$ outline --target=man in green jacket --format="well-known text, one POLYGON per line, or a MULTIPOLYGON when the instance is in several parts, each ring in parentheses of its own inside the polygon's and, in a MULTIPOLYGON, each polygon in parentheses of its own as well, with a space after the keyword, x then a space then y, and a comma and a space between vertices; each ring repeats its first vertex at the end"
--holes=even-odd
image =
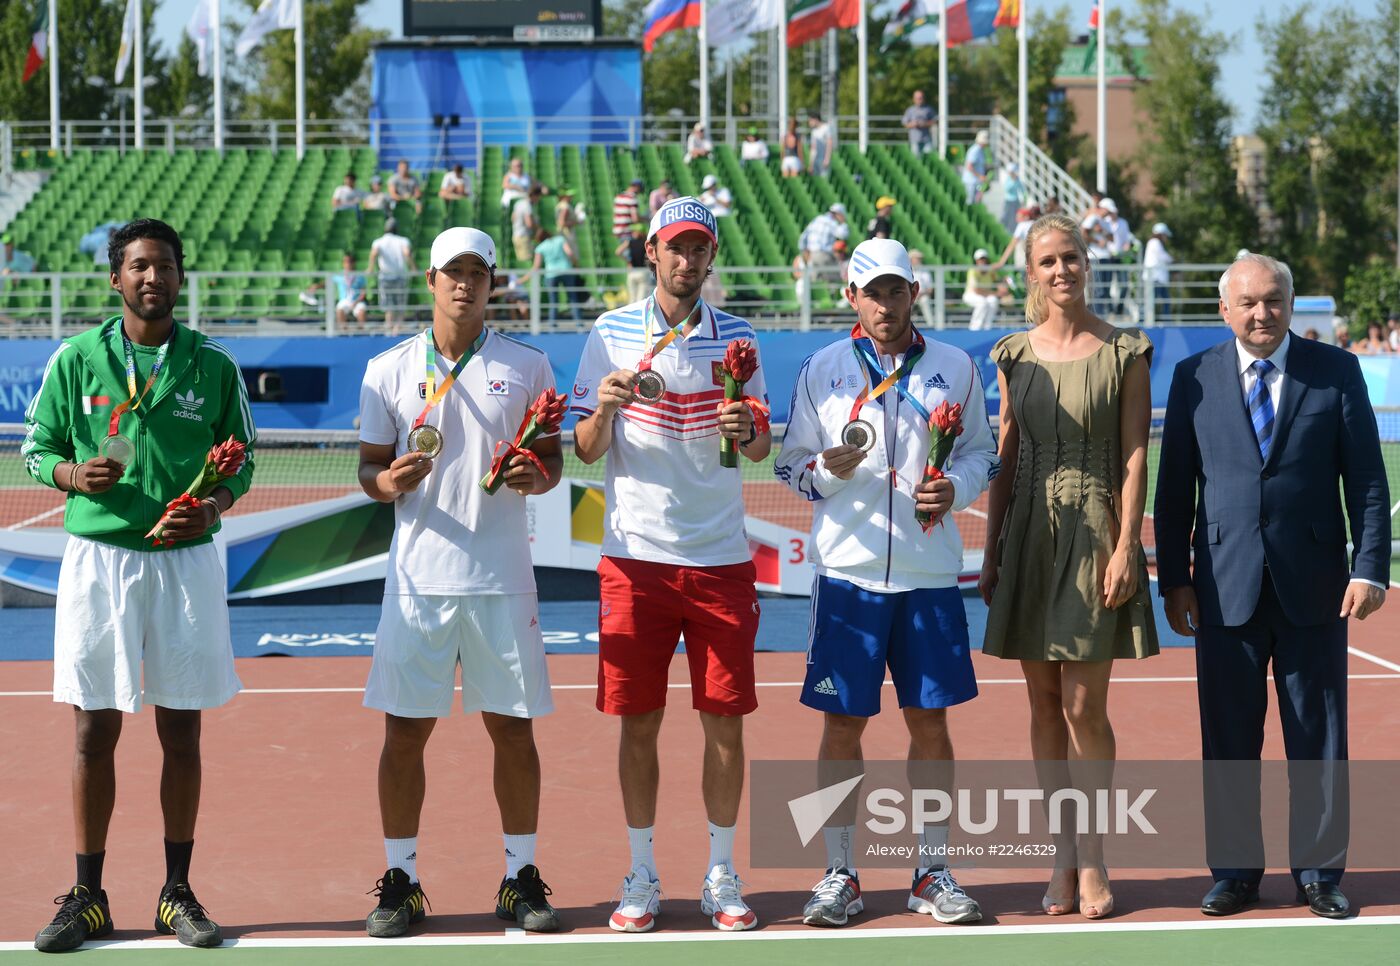
POLYGON ((73 789, 78 882, 56 901, 59 913, 36 937, 37 950, 61 952, 113 931, 101 875, 108 829, 115 802, 114 753, 126 714, 152 703, 163 754, 160 799, 164 820, 167 878, 157 903, 155 929, 191 946, 218 946, 222 936, 189 888, 189 869, 201 784, 201 709, 222 706, 240 689, 232 658, 224 569, 212 541, 222 515, 251 485, 255 432, 241 372, 227 349, 174 321, 173 312, 184 277, 182 242, 170 225, 143 218, 118 229, 109 240, 110 285, 122 295, 123 313, 58 345, 26 414, 25 466, 38 481, 67 493, 64 522, 70 535, 61 568, 57 598, 54 701, 75 705, 76 737, 73 789), (212 446, 232 436, 248 448, 242 467, 200 502, 165 514, 167 542, 156 548, 146 535, 162 517, 168 504, 195 481, 212 446))

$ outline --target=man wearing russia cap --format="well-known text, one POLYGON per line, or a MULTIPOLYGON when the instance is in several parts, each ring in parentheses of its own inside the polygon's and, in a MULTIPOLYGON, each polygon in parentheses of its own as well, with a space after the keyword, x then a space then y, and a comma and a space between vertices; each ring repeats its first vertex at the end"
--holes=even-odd
POLYGON ((720 438, 733 440, 746 459, 759 462, 768 455, 772 439, 755 413, 767 410, 762 365, 747 379, 744 401, 725 402, 721 364, 732 341, 746 340, 758 350, 752 325, 705 303, 700 292, 717 254, 716 219, 698 199, 686 196, 666 202, 651 219, 645 247, 657 283, 649 297, 600 316, 588 339, 573 388, 576 453, 589 465, 606 455, 606 513, 600 574, 599 710, 621 717, 619 772, 632 859, 610 927, 634 933, 651 929, 659 909, 660 885, 652 848, 659 777, 657 742, 667 697, 668 668, 682 633, 691 677, 692 705, 699 713, 705 737, 702 789, 709 822, 710 851, 701 892, 701 910, 722 931, 753 928, 757 918, 744 902, 733 862, 734 838, 744 774, 743 717, 757 708, 752 651, 759 613, 753 565, 744 528, 740 471, 720 466, 720 438))
MULTIPOLYGON (((782 449, 774 468, 778 478, 814 505, 811 557, 816 566, 806 678, 800 701, 825 715, 819 755, 823 786, 857 773, 867 720, 878 712, 887 667, 910 735, 911 776, 916 768, 944 788, 953 756, 945 709, 976 696, 965 614, 957 580, 962 567, 962 543, 952 512, 966 508, 985 490, 998 465, 979 372, 966 352, 927 338, 913 327, 911 313, 920 291, 905 247, 892 239, 870 239, 853 251, 846 297, 859 316, 849 336, 811 355, 799 369, 782 449), (939 479, 923 481, 930 440, 930 414, 942 403, 962 406, 962 430, 939 479), (923 526, 915 517, 920 510, 929 516, 923 526)), ((823 831, 828 853, 827 870, 804 910, 805 923, 839 927, 864 907, 854 860, 854 811, 842 808, 823 831)), ((906 905, 948 924, 980 920, 980 907, 958 886, 946 864, 947 827, 927 827, 919 836, 920 853, 906 905)))
POLYGON ((495 279, 496 253, 491 237, 473 228, 453 227, 435 238, 425 280, 433 301, 433 325, 369 361, 361 392, 359 483, 370 497, 396 507, 384 600, 363 704, 385 712, 385 739, 379 763, 378 787, 387 863, 366 928, 372 937, 396 937, 423 918, 426 899, 419 883, 417 834, 425 790, 424 749, 438 719, 451 714, 457 664, 462 665, 462 711, 479 711, 495 750, 495 792, 504 834, 506 870, 497 894, 496 915, 530 931, 554 931, 559 925, 534 860, 541 774, 530 720, 552 710, 529 543, 525 495, 548 492, 561 478, 562 458, 558 434, 547 436, 509 457, 504 488, 490 495, 477 483, 489 470, 497 443, 514 439, 531 403, 555 381, 544 352, 485 327, 485 313, 495 279))

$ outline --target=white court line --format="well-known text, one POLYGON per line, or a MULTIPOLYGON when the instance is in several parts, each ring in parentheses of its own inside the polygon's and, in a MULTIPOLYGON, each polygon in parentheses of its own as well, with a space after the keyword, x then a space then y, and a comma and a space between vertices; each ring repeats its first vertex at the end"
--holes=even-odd
MULTIPOLYGON (((245 695, 361 694, 365 690, 361 687, 342 687, 338 688, 245 688, 239 693, 245 695)), ((1197 679, 1193 676, 1171 677, 1138 677, 1112 678, 1111 682, 1117 684, 1171 683, 1194 683, 1197 679)), ((1400 673, 1361 673, 1348 675, 1348 680, 1400 680, 1400 673)), ((551 684, 552 691, 591 691, 596 689, 596 683, 582 684, 551 684)), ((1023 686, 1026 682, 1021 678, 978 679, 978 685, 1008 685, 1023 686)), ((0 691, 0 697, 51 697, 52 691, 0 691)), ((756 688, 801 688, 805 681, 779 681, 775 682, 756 682, 756 688)), ((691 687, 689 681, 667 684, 669 689, 687 689, 691 687)), ((894 686, 890 680, 885 680, 884 687, 894 686)), ((460 686, 453 691, 461 691, 460 686)))
MULTIPOLYGON (((580 935, 541 935, 517 934, 469 936, 420 936, 395 939, 392 943, 366 937, 235 939, 224 942, 223 948, 275 949, 282 948, 341 948, 466 947, 481 946, 633 944, 691 942, 836 941, 912 938, 930 941, 1034 935, 1185 932, 1277 928, 1316 928, 1339 929, 1369 926, 1400 926, 1400 916, 1360 916, 1346 920, 1328 920, 1312 917, 1224 920, 1196 924, 1183 921, 1075 923, 1048 925, 980 925, 950 930, 935 926, 888 928, 856 928, 839 930, 775 929, 732 933, 715 931, 675 932, 631 934, 595 933, 580 935)), ((92 941, 84 944, 84 950, 181 950, 185 948, 173 940, 92 941)), ((0 952, 33 951, 33 942, 2 942, 0 952)))
POLYGON ((63 512, 65 508, 66 504, 60 504, 60 505, 42 513, 38 514, 6 528, 11 531, 18 530, 63 512))
POLYGON ((1384 659, 1355 647, 1349 646, 1347 651, 1353 655, 1376 664, 1380 666, 1396 672, 1400 672, 1400 664, 1384 659))

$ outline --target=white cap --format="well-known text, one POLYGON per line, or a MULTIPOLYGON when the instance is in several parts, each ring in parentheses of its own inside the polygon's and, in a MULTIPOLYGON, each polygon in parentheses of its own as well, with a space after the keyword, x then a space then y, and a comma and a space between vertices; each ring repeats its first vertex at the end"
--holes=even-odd
POLYGON ((975 138, 976 143, 984 145, 990 143, 990 133, 986 130, 979 130, 976 135, 975 138))
POLYGON ((452 227, 441 232, 433 241, 430 252, 430 268, 441 269, 462 254, 473 254, 482 260, 493 273, 496 268, 496 253, 494 243, 489 235, 477 229, 468 227, 452 227))
POLYGON ((698 230, 708 235, 713 242, 718 246, 717 225, 714 215, 697 198, 686 196, 670 200, 662 206, 651 219, 647 237, 667 241, 676 235, 689 230, 698 230))
POLYGON ((973 254, 973 258, 974 262, 980 259, 986 258, 989 259, 989 254, 987 249, 983 248, 977 248, 973 254))
POLYGON ((862 289, 878 277, 885 275, 896 275, 911 283, 915 281, 908 253, 901 243, 892 239, 875 238, 861 242, 852 253, 849 263, 849 281, 862 289))
POLYGON ((1172 233, 1166 223, 1162 222, 1157 222, 1152 227, 1152 234, 1161 234, 1171 238, 1172 233))
POLYGON ((834 203, 829 207, 828 212, 832 214, 838 214, 844 216, 848 213, 844 205, 838 202, 839 203, 834 203))
POLYGON ((713 174, 708 174, 703 177, 701 185, 702 190, 713 187, 718 184, 718 178, 713 174))
POLYGON ((1118 213, 1118 208, 1115 202, 1110 198, 1103 198, 1100 203, 1100 207, 1116 216, 1118 213))

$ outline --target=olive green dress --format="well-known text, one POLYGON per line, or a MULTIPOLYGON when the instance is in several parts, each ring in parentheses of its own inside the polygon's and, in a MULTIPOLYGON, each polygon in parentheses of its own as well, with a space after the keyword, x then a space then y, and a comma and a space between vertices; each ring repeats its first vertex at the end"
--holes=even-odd
POLYGON ((1020 435, 1016 467, 1002 467, 1016 475, 999 546, 1000 575, 988 617, 984 653, 1011 659, 1086 661, 1149 657, 1158 651, 1145 554, 1140 552, 1138 590, 1129 602, 1112 611, 1103 605, 1103 579, 1120 531, 1115 499, 1122 480, 1119 401, 1126 370, 1138 356, 1151 360, 1152 344, 1139 329, 1120 329, 1090 357, 1063 363, 1038 359, 1025 331, 1000 339, 990 357, 1005 375, 1020 435))

